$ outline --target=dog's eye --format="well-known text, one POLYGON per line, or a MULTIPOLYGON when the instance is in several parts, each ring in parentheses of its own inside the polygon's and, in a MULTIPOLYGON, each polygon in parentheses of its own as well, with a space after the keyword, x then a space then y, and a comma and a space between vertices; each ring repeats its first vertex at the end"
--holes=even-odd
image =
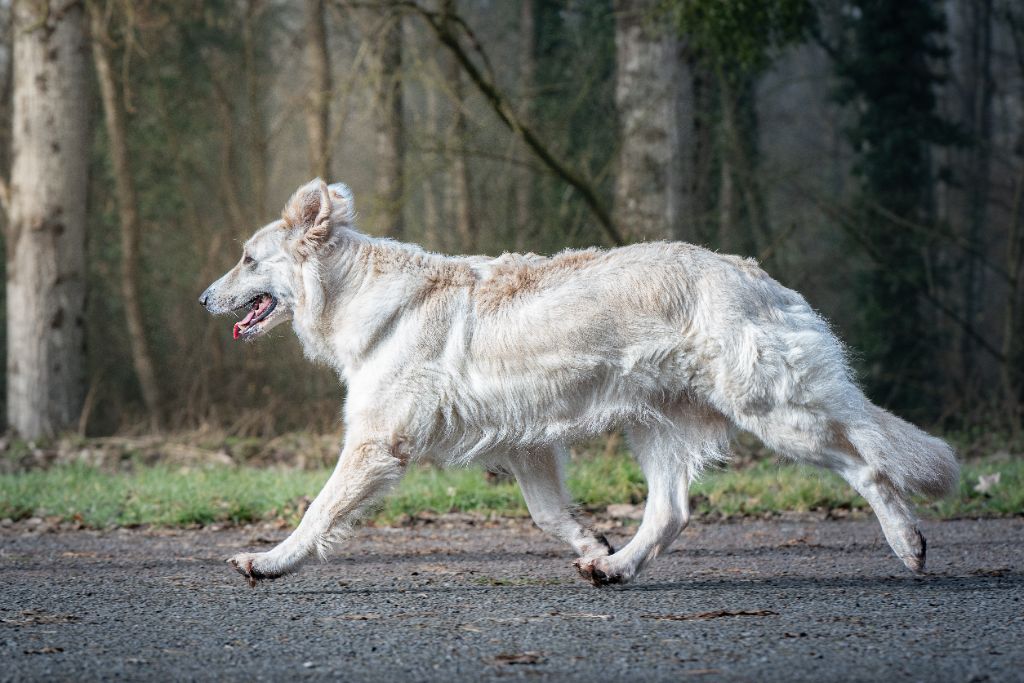
POLYGON ((255 263, 255 259, 249 255, 245 254, 243 260, 243 264, 246 265, 251 265, 255 263))

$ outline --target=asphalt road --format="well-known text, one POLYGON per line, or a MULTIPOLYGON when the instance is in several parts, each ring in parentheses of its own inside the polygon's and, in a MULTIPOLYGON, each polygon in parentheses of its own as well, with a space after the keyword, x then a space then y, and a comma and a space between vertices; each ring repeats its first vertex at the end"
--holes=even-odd
MULTIPOLYGON (((360 529, 332 562, 310 566, 301 574, 250 589, 222 559, 241 548, 262 548, 285 532, 262 529, 160 532, 135 531, 38 533, 16 528, 0 531, 0 680, 160 679, 281 680, 304 678, 440 681, 509 679, 602 681, 711 680, 788 681, 1024 681, 1024 519, 927 523, 930 575, 914 578, 890 553, 872 519, 854 521, 768 521, 691 526, 672 550, 654 563, 635 585, 595 589, 575 577, 568 552, 522 521, 488 525, 441 521, 409 529, 360 529)), ((609 535, 619 545, 623 534, 609 535)))

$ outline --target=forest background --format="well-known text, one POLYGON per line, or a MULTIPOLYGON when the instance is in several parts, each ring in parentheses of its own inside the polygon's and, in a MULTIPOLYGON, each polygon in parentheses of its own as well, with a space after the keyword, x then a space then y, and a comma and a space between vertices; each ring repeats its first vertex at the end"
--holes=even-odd
POLYGON ((852 363, 870 398, 928 427, 946 432, 1019 434, 1024 393, 1024 345, 1021 340, 1024 164, 1024 7, 1010 0, 408 0, 20 0, 0 3, 0 112, 5 302, 3 353, 7 359, 2 413, 9 432, 32 440, 70 433, 95 436, 213 430, 230 436, 267 438, 294 430, 337 433, 343 390, 329 369, 309 365, 286 327, 257 344, 233 343, 229 325, 198 307, 197 294, 239 258, 241 241, 275 216, 293 189, 314 176, 344 181, 355 191, 361 229, 449 252, 557 251, 564 248, 672 238, 758 258, 773 277, 804 294, 850 345, 852 363))

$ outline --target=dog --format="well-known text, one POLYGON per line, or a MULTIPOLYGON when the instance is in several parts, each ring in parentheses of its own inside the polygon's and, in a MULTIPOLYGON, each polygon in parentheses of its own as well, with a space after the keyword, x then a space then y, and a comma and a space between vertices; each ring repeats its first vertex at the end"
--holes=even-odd
POLYGON ((945 443, 871 403, 855 383, 841 343, 801 295, 775 281, 754 261, 679 242, 648 242, 606 250, 567 250, 555 255, 447 256, 356 231, 354 197, 348 187, 316 179, 295 191, 278 219, 261 228, 245 244, 240 261, 201 295, 199 301, 212 314, 246 312, 233 326, 233 338, 252 341, 289 319, 308 359, 332 366, 347 387, 344 441, 336 468, 289 538, 267 552, 238 554, 228 560, 251 585, 294 572, 310 557, 325 557, 367 508, 399 481, 410 463, 426 460, 445 466, 476 464, 510 471, 519 483, 530 514, 540 528, 573 547, 579 575, 596 586, 629 582, 679 536, 689 519, 688 487, 708 465, 728 460, 730 432, 745 429, 785 456, 836 471, 872 506, 891 549, 915 573, 925 569, 926 543, 915 517, 911 496, 941 497, 956 487, 960 472, 954 451, 945 443), (564 482, 565 449, 575 441, 622 427, 649 486, 642 522, 632 539, 619 551, 576 519, 564 482))

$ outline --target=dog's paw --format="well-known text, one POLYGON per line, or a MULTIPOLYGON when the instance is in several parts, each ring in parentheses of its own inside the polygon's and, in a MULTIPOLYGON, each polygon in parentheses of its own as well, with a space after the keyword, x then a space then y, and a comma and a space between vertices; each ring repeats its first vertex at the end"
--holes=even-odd
POLYGON ((596 587, 602 587, 608 585, 625 583, 629 580, 624 574, 613 569, 605 556, 593 558, 581 558, 575 561, 574 565, 582 578, 586 580, 596 587))
POLYGON ((900 558, 908 568, 914 573, 921 574, 925 573, 925 567, 927 547, 927 543, 925 538, 918 529, 915 528, 906 534, 903 545, 905 546, 904 552, 900 554, 900 558))
POLYGON ((265 554, 261 553, 241 553, 230 558, 226 561, 233 566, 246 580, 251 588, 255 588, 258 582, 278 578, 282 574, 266 569, 265 554))

